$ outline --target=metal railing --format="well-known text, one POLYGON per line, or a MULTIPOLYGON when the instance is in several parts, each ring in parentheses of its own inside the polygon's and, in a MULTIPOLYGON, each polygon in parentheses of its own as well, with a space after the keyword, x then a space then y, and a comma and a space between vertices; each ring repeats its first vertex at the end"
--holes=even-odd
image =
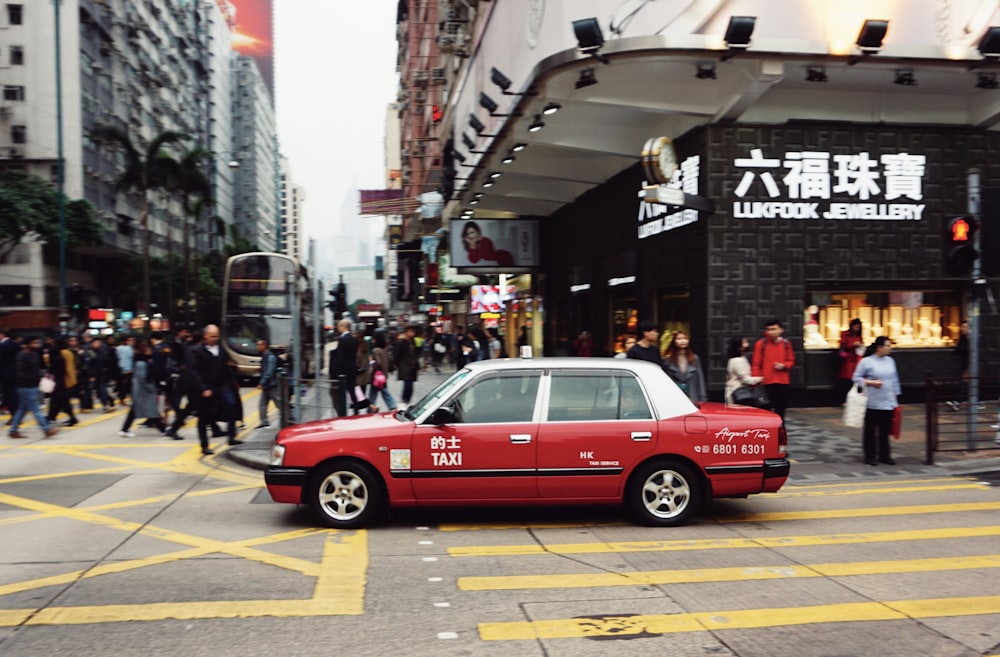
POLYGON ((1000 450, 1000 377, 954 378, 927 376, 925 390, 926 448, 925 461, 926 465, 933 465, 936 452, 975 452, 985 450, 1000 450), (970 390, 975 391, 970 397, 970 390))
POLYGON ((341 416, 352 413, 347 406, 345 389, 342 376, 337 382, 326 379, 299 379, 297 385, 293 385, 293 378, 286 372, 278 378, 278 388, 277 395, 281 427, 317 420, 341 416))

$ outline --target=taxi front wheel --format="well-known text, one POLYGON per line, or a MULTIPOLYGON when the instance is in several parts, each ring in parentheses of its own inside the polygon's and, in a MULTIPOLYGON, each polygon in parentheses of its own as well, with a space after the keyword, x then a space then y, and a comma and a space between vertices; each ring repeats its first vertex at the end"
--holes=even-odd
POLYGON ((636 471, 627 492, 626 503, 639 523, 650 526, 677 526, 686 523, 697 510, 698 504, 702 497, 702 485, 701 480, 690 466, 684 463, 669 459, 663 459, 646 464, 636 471))
POLYGON ((385 502, 385 495, 378 478, 369 467, 361 463, 352 461, 335 461, 322 466, 311 479, 307 500, 319 520, 327 527, 346 529, 363 527, 370 524, 385 502))

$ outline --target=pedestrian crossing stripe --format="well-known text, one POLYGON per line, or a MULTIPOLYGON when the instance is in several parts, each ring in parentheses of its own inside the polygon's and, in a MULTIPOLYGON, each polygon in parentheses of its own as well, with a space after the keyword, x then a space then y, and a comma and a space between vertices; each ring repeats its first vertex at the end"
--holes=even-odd
POLYGON ((967 617, 1000 613, 1000 596, 982 596, 850 603, 793 607, 700 612, 656 615, 634 615, 603 616, 531 621, 481 623, 478 627, 480 638, 485 641, 550 639, 613 636, 617 638, 639 635, 644 636, 694 632, 768 628, 827 623, 911 620, 952 617, 967 617))
POLYGON ((466 591, 508 590, 664 585, 716 582, 852 576, 996 568, 1000 567, 1000 554, 976 556, 929 558, 906 560, 770 566, 745 566, 705 569, 685 569, 656 571, 515 576, 462 577, 457 580, 458 589, 466 591))
POLYGON ((884 542, 908 541, 999 536, 1000 526, 967 527, 893 531, 772 537, 719 539, 683 539, 652 541, 636 541, 540 545, 534 544, 502 546, 465 546, 448 548, 448 555, 456 557, 513 556, 551 554, 557 555, 669 551, 673 552, 715 549, 782 548, 828 545, 845 545, 884 542))

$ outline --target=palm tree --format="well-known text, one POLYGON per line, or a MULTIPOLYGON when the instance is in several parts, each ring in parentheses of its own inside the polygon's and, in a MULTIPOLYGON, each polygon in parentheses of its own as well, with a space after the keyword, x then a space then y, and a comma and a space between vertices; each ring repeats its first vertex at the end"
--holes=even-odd
POLYGON ((183 250, 184 266, 183 275, 185 304, 190 300, 191 255, 190 250, 190 226, 192 222, 196 224, 206 209, 210 208, 214 203, 212 182, 204 171, 206 163, 212 159, 212 153, 204 148, 197 147, 184 153, 181 157, 173 185, 174 189, 182 195, 182 205, 185 216, 183 228, 183 250))
POLYGON ((165 131, 157 135, 143 152, 136 148, 127 132, 111 125, 99 125, 92 129, 92 136, 101 141, 113 142, 122 149, 125 159, 124 167, 115 184, 116 192, 138 191, 142 196, 141 229, 143 233, 143 288, 145 311, 149 314, 151 303, 150 268, 149 194, 153 191, 170 189, 172 181, 176 179, 179 163, 163 148, 168 145, 189 139, 189 135, 174 131, 165 131))

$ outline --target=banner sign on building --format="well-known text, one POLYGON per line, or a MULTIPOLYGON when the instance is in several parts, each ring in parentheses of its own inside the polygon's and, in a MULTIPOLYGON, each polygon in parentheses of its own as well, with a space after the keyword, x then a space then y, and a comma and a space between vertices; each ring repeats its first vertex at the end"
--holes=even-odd
POLYGON ((231 26, 232 32, 232 47, 239 53, 253 58, 264 81, 273 99, 274 95, 274 57, 273 12, 272 0, 217 0, 231 26))
MULTIPOLYGON (((698 220, 699 211, 690 209, 679 210, 674 207, 659 203, 646 202, 646 188, 649 184, 644 181, 643 186, 639 191, 638 226, 638 238, 643 239, 694 223, 698 220)), ((682 161, 670 183, 665 186, 685 194, 699 195, 700 156, 691 156, 682 161)))
POLYGON ((855 220, 920 221, 927 206, 922 201, 926 159, 924 155, 901 152, 893 152, 874 155, 868 152, 834 154, 824 151, 791 151, 772 155, 759 148, 752 148, 748 157, 733 159, 732 172, 735 183, 732 216, 739 219, 855 220), (764 197, 770 200, 749 200, 764 197))
POLYGON ((478 270, 494 272, 514 272, 540 267, 538 221, 533 219, 499 220, 476 220, 452 219, 449 227, 451 266, 463 270, 478 270))

